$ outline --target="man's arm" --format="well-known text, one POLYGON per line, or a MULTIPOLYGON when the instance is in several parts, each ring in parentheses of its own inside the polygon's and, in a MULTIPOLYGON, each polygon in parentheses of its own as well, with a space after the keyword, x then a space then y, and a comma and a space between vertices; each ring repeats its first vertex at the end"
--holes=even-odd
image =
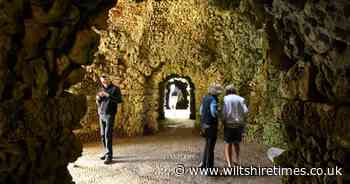
POLYGON ((242 133, 242 137, 245 137, 246 131, 246 125, 247 121, 246 123, 248 116, 248 111, 249 111, 247 106, 245 102, 245 100, 243 100, 241 105, 242 105, 243 110, 244 114, 244 119, 245 123, 243 125, 242 133))
POLYGON ((102 96, 101 95, 101 91, 99 91, 98 93, 97 91, 96 98, 96 103, 98 107, 101 105, 102 96))
POLYGON ((213 117, 217 117, 217 104, 216 100, 212 100, 212 102, 210 104, 210 112, 213 117))
POLYGON ((121 103, 122 101, 122 97, 120 89, 118 87, 114 87, 116 88, 110 93, 108 93, 108 98, 110 98, 110 100, 116 103, 121 103))
POLYGON ((226 112, 228 111, 226 101, 224 97, 224 100, 222 104, 222 112, 221 112, 223 120, 226 120, 227 117, 225 116, 229 113, 226 112))
POLYGON ((96 101, 97 109, 97 113, 100 114, 101 102, 101 96, 99 96, 99 92, 96 96, 96 101))
POLYGON ((248 112, 248 108, 245 102, 245 101, 244 99, 241 103, 243 110, 244 114, 247 114, 248 112))
POLYGON ((100 100, 101 97, 97 95, 96 96, 96 102, 97 106, 100 106, 101 103, 100 100))

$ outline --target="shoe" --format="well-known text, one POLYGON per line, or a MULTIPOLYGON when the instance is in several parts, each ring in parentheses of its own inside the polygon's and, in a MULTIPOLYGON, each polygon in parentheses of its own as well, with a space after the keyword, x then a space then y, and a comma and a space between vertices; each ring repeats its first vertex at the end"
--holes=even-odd
POLYGON ((240 165, 239 161, 233 161, 233 166, 240 166, 240 165))
POLYGON ((211 177, 216 177, 216 175, 208 171, 208 172, 204 174, 204 176, 211 177))
POLYGON ((204 168, 204 165, 202 161, 197 167, 198 168, 204 168))
POLYGON ((106 159, 106 155, 102 155, 104 156, 100 156, 100 160, 105 160, 106 159))
POLYGON ((112 163, 112 159, 111 158, 107 158, 104 162, 104 164, 106 164, 107 165, 112 163))

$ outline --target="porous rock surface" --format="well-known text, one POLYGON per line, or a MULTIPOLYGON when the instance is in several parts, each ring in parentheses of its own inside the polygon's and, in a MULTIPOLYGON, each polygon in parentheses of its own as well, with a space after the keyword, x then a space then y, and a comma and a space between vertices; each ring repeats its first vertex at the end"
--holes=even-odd
POLYGON ((65 91, 72 85, 80 81, 85 72, 81 66, 91 63, 99 41, 98 35, 92 30, 91 26, 102 29, 106 24, 108 7, 114 5, 115 1, 101 0, 90 0, 86 1, 72 0, 53 0, 49 1, 37 0, 0 1, 0 129, 0 183, 7 184, 34 184, 73 183, 67 168, 68 163, 73 161, 80 156, 82 149, 82 144, 71 131, 80 127, 79 123, 86 110, 86 98, 81 95, 74 95, 65 91))

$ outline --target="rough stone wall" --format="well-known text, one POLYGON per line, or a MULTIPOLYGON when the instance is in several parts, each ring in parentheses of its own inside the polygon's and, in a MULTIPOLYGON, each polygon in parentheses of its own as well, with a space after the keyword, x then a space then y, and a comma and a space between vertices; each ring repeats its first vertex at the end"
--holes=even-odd
MULTIPOLYGON (((349 104, 350 98, 350 49, 349 45, 350 21, 347 8, 350 7, 350 2, 338 0, 334 1, 299 1, 293 4, 287 1, 274 0, 273 7, 274 24, 279 40, 282 40, 284 52, 288 57, 289 61, 281 61, 292 63, 283 68, 281 94, 288 102, 282 106, 282 119, 286 126, 288 150, 279 160, 286 165, 315 167, 331 167, 338 166, 343 168, 349 175, 349 164, 345 164, 349 159, 350 108, 349 104)), ((289 177, 287 183, 336 183, 336 177, 323 177, 303 178, 289 177)))
MULTIPOLYGON (((273 124, 277 123, 271 118, 267 120, 262 118, 267 116, 259 114, 263 111, 264 98, 267 94, 266 88, 268 80, 267 80, 264 56, 264 39, 265 35, 263 29, 257 29, 248 16, 241 13, 231 1, 231 6, 222 6, 226 3, 220 1, 212 4, 209 10, 209 23, 207 41, 205 45, 207 49, 205 52, 212 53, 212 57, 208 62, 214 64, 223 74, 223 78, 221 82, 225 85, 229 84, 233 84, 237 90, 239 94, 246 98, 250 112, 249 115, 246 141, 263 142, 263 136, 268 133, 263 132, 267 124, 273 124)), ((282 144, 277 135, 275 140, 274 138, 265 141, 266 144, 282 144)))
MULTIPOLYGON (((176 74, 181 77, 189 77, 194 84, 197 107, 198 110, 202 96, 206 93, 208 85, 215 82, 223 84, 233 83, 237 86, 238 90, 248 98, 255 95, 252 89, 257 89, 258 78, 262 76, 263 57, 262 52, 263 34, 255 29, 253 25, 249 24, 249 20, 234 10, 226 10, 210 4, 205 0, 186 0, 169 1, 165 0, 159 1, 148 0, 140 2, 128 1, 119 1, 118 5, 111 10, 113 15, 109 20, 109 29, 101 32, 102 38, 99 50, 99 56, 98 61, 89 67, 91 78, 97 80, 96 74, 108 73, 113 82, 121 87, 125 100, 118 113, 116 129, 119 134, 130 135, 141 134, 145 131, 157 131, 159 124, 158 120, 160 106, 159 101, 159 84, 172 74, 176 74)), ((252 97, 252 106, 258 106, 259 102, 256 97, 252 97)), ((95 97, 95 91, 91 90, 90 96, 95 97)), ((80 86, 86 86, 84 81, 80 86)), ((254 110, 253 117, 258 112, 254 110)), ((96 122, 91 122, 87 124, 96 124, 96 122)), ((83 80, 90 84, 89 80, 83 80)), ((90 116, 96 116, 93 112, 90 116)), ((86 125, 92 127, 95 125, 86 125)))
MULTIPOLYGON (((100 46, 100 54, 104 56, 99 64, 94 65, 99 71, 113 74, 115 82, 123 88, 123 92, 128 100, 123 106, 120 113, 123 125, 122 131, 137 133, 142 133, 145 127, 157 130, 158 84, 168 75, 173 73, 191 77, 196 87, 196 101, 199 102, 208 84, 215 81, 224 84, 232 83, 236 85, 240 93, 248 99, 251 111, 249 120, 251 124, 248 131, 249 137, 271 145, 283 146, 287 150, 277 161, 284 166, 297 167, 331 167, 336 165, 344 168, 346 173, 350 171, 346 164, 349 159, 349 93, 349 17, 348 12, 349 3, 343 0, 329 1, 246 0, 238 2, 220 1, 154 1, 150 0, 141 2, 125 1, 113 10, 114 14, 111 19, 109 31, 102 32, 104 40, 100 46)), ((311 177, 291 177, 284 178, 286 183, 334 183, 343 179, 329 176, 311 177)))
POLYGON ((104 55, 106 62, 102 62, 102 67, 95 67, 101 69, 100 73, 109 73, 112 78, 113 82, 121 87, 124 99, 119 115, 118 123, 116 129, 119 129, 121 133, 129 135, 142 134, 144 130, 155 131, 158 129, 159 85, 166 77, 172 74, 177 74, 180 76, 189 76, 195 84, 199 84, 196 87, 196 101, 200 99, 200 91, 206 88, 207 84, 215 81, 221 75, 217 72, 209 72, 212 76, 206 75, 199 64, 201 55, 198 43, 205 39, 204 31, 199 31, 206 15, 205 9, 197 6, 203 6, 203 4, 196 3, 193 1, 181 1, 182 5, 176 1, 150 1, 138 3, 127 1, 121 1, 112 11, 114 16, 110 19, 110 27, 108 31, 103 33, 103 38, 100 47, 100 54, 104 55), (188 16, 180 16, 179 13, 188 13, 188 16), (197 8, 199 11, 192 11, 197 8))
POLYGON ((350 60, 349 55, 349 42, 350 24, 348 11, 350 6, 349 2, 340 0, 328 1, 297 1, 275 0, 273 1, 247 1, 245 12, 251 15, 253 19, 265 29, 268 45, 266 52, 268 81, 267 86, 268 94, 274 97, 264 98, 267 102, 272 100, 276 103, 267 103, 276 114, 277 121, 281 124, 283 137, 287 144, 287 151, 277 159, 279 163, 287 167, 304 167, 308 168, 317 167, 342 167, 345 176, 319 176, 309 177, 291 176, 283 178, 285 183, 346 183, 350 181, 344 178, 349 177, 349 124, 350 120, 349 102, 350 98, 349 77, 350 60))
MULTIPOLYGON (((129 136, 158 130, 157 114, 159 94, 159 83, 171 74, 190 77, 196 88, 196 101, 199 102, 209 84, 216 82, 224 84, 233 83, 249 101, 251 127, 247 133, 270 144, 286 143, 287 151, 277 160, 284 167, 343 167, 345 174, 349 176, 350 139, 349 135, 350 89, 349 33, 350 29, 349 2, 345 0, 294 1, 284 0, 210 0, 175 0, 122 1, 112 9, 108 27, 99 33, 102 37, 98 56, 94 64, 88 67, 80 66, 90 64, 99 38, 89 27, 94 24, 101 31, 111 1, 92 1, 64 0, 46 1, 15 0, 0 2, 0 128, 0 183, 72 183, 66 168, 67 163, 76 159, 81 151, 81 145, 72 132, 76 128, 86 109, 85 97, 68 93, 66 89, 80 81, 84 72, 88 73, 76 91, 88 95, 89 110, 83 125, 95 131, 98 126, 88 124, 96 119, 94 99, 98 73, 109 73, 114 83, 120 86, 124 95, 124 103, 119 110, 116 129, 129 136), (96 9, 103 13, 96 15, 96 9)), ((338 183, 344 178, 327 176, 311 177, 290 177, 285 178, 286 183, 338 183)))
POLYGON ((86 101, 84 96, 71 94, 65 91, 70 86, 82 80, 84 70, 81 66, 92 62, 92 57, 96 50, 99 39, 98 35, 89 28, 94 25, 101 30, 105 25, 109 6, 114 5, 114 1, 98 1, 94 0, 81 2, 74 0, 55 0, 49 1, 27 0, 14 0, 12 1, 0 1, 0 119, 0 183, 36 184, 41 183, 73 183, 67 169, 67 164, 75 160, 80 154, 82 148, 81 144, 71 131, 79 127, 79 123, 86 110, 86 101))

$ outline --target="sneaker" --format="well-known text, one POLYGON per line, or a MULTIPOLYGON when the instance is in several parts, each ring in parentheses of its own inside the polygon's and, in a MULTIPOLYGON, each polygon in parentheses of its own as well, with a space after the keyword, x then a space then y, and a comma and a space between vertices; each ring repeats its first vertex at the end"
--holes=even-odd
POLYGON ((112 163, 112 159, 111 158, 107 158, 106 160, 105 158, 104 164, 106 164, 107 165, 112 163))
POLYGON ((197 165, 197 168, 204 168, 204 165, 202 161, 201 163, 197 165))
POLYGON ((106 159, 106 155, 101 156, 100 157, 99 156, 100 160, 105 160, 106 159))

